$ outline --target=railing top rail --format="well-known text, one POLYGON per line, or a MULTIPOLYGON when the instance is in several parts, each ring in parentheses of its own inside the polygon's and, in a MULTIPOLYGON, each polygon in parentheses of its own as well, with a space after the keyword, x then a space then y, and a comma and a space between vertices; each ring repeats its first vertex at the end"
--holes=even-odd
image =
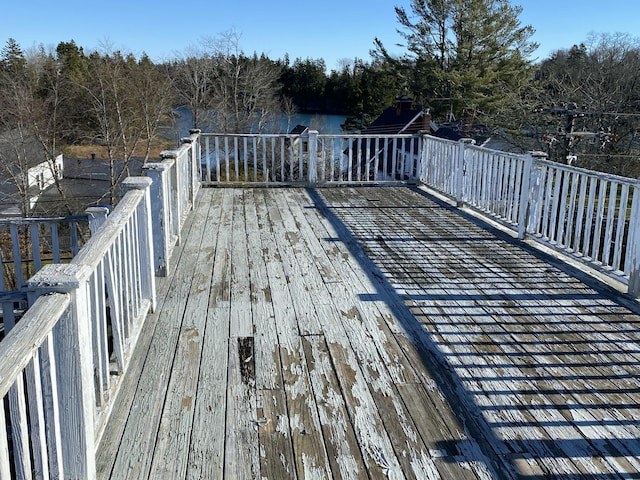
MULTIPOLYGON (((258 134, 230 133, 202 133, 201 136, 206 137, 230 137, 251 138, 255 137, 272 138, 281 138, 285 137, 296 138, 303 138, 309 136, 306 134, 294 134, 284 132, 286 133, 262 133, 258 134)), ((319 134, 319 138, 400 138, 411 138, 420 136, 420 134, 319 134)))
POLYGON ((96 267, 106 254, 111 245, 120 233, 140 202, 144 197, 144 191, 135 189, 127 192, 114 209, 100 229, 93 235, 73 259, 70 263, 88 265, 92 268, 96 267))
POLYGON ((570 172, 573 172, 592 177, 615 182, 621 184, 627 184, 631 186, 637 185, 640 180, 596 171, 574 166, 558 163, 550 160, 542 159, 536 159, 536 165, 541 166, 548 166, 553 168, 560 169, 570 172))
POLYGON ((12 217, 0 218, 0 226, 5 225, 26 225, 34 223, 41 223, 45 224, 58 223, 83 222, 88 220, 87 215, 75 215, 71 216, 40 217, 12 217))
POLYGON ((17 376, 23 371, 35 352, 44 341, 69 306, 70 298, 69 294, 61 294, 57 293, 39 297, 31 308, 27 310, 22 318, 0 343, 0 398, 4 397, 14 383, 17 376))
POLYGON ((501 150, 493 149, 479 145, 469 143, 465 143, 465 149, 469 149, 474 150, 485 152, 490 152, 493 154, 511 157, 521 158, 525 158, 527 154, 523 153, 506 152, 501 150))
MULTIPOLYGON (((191 141, 185 142, 187 143, 182 143, 177 149, 171 150, 164 150, 160 153, 161 160, 174 159, 187 154, 191 147, 191 141)), ((190 136, 185 138, 192 140, 190 136)))
POLYGON ((26 292, 17 290, 18 291, 12 291, 0 290, 0 303, 19 301, 22 300, 26 300, 26 292))

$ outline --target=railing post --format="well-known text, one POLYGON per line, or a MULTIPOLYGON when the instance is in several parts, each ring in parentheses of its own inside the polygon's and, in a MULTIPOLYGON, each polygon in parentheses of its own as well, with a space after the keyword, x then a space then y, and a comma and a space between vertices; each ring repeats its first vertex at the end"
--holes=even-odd
POLYGON ((161 162, 159 163, 149 163, 143 168, 145 175, 152 180, 150 188, 150 199, 152 223, 154 262, 154 268, 157 275, 162 276, 167 276, 169 262, 171 234, 171 212, 169 198, 169 186, 168 171, 170 167, 170 162, 161 162))
POLYGON ((195 209, 195 200, 200 187, 201 171, 201 146, 199 140, 201 129, 192 129, 189 130, 191 141, 191 146, 192 176, 191 180, 192 184, 192 195, 191 199, 192 205, 195 209))
POLYGON ((193 140, 191 136, 181 138, 182 145, 189 145, 188 152, 187 166, 186 164, 188 175, 188 188, 187 197, 189 202, 193 207, 194 203, 195 194, 194 196, 195 188, 193 178, 195 174, 195 166, 193 160, 193 140))
POLYGON ((177 245, 181 242, 180 232, 181 222, 183 213, 182 196, 180 190, 182 186, 181 170, 181 166, 178 161, 178 151, 162 151, 160 155, 163 161, 167 161, 171 162, 171 169, 169 167, 167 188, 165 191, 165 197, 170 200, 168 204, 170 208, 169 215, 171 222, 171 235, 177 235, 177 245))
POLYGON ((455 186, 456 190, 455 195, 456 204, 458 207, 462 207, 464 203, 464 195, 463 191, 464 185, 464 179, 466 167, 465 164, 465 139, 460 139, 458 143, 458 154, 456 160, 456 165, 454 173, 455 177, 455 186))
POLYGON ((90 323, 89 284, 91 270, 87 265, 69 264, 51 264, 45 266, 28 281, 31 300, 44 293, 55 292, 69 293, 71 300, 69 309, 53 330, 58 398, 53 400, 59 403, 61 445, 64 473, 66 479, 96 479, 95 448, 95 429, 94 422, 95 398, 93 358, 91 349, 92 341, 92 327, 90 323))
POLYGON ((308 181, 313 184, 317 182, 317 163, 318 141, 318 136, 319 132, 315 130, 310 130, 308 139, 309 143, 308 154, 309 158, 308 165, 308 181))
POLYGON ((144 198, 141 218, 138 218, 138 247, 140 251, 141 288, 143 297, 150 300, 152 312, 156 307, 156 295, 155 272, 153 242, 153 232, 151 212, 150 189, 152 181, 149 177, 129 177, 122 182, 126 188, 140 190, 144 191, 144 198))
POLYGON ((418 177, 418 181, 427 184, 427 147, 429 140, 429 131, 424 130, 420 132, 421 141, 420 142, 420 147, 419 164, 417 167, 418 177))
POLYGON ((104 223, 106 220, 110 208, 97 206, 95 207, 88 207, 85 211, 88 217, 89 229, 93 236, 104 223))
POLYGON ((634 298, 640 297, 640 180, 639 178, 633 188, 633 194, 631 212, 629 219, 629 227, 627 243, 627 255, 629 255, 629 271, 628 294, 634 298))
POLYGON ((528 219, 530 211, 531 191, 530 193, 532 171, 534 163, 532 153, 526 153, 522 174, 522 179, 520 191, 519 203, 518 226, 518 239, 523 240, 525 236, 528 223, 528 219))

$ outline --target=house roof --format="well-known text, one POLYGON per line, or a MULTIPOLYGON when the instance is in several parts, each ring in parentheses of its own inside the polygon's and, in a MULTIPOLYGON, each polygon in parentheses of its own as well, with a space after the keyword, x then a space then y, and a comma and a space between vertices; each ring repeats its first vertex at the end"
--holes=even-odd
POLYGON ((414 108, 414 102, 412 98, 405 94, 396 99, 396 105, 386 109, 367 127, 360 133, 365 134, 397 134, 404 133, 411 134, 426 130, 430 130, 434 129, 428 110, 414 108))
MULTIPOLYGON (((13 216, 21 214, 19 189, 16 185, 16 180, 22 178, 26 180, 27 170, 46 161, 46 153, 35 137, 30 133, 17 128, 0 132, 0 216, 13 216)), ((31 197, 40 191, 37 187, 31 187, 28 193, 31 197)))
POLYGON ((306 133, 309 129, 309 128, 310 127, 299 124, 298 123, 290 132, 290 134, 302 134, 306 133))
MULTIPOLYGON (((110 184, 109 161, 102 159, 72 158, 64 158, 64 168, 65 174, 60 183, 74 214, 81 214, 87 207, 109 203, 108 193, 110 184)), ((35 208, 38 213, 44 215, 65 215, 69 213, 61 202, 60 196, 56 188, 50 188, 42 193, 35 208)), ((129 164, 129 176, 141 175, 143 162, 142 158, 132 158, 129 164)), ((121 173, 124 167, 123 162, 116 162, 115 167, 116 173, 121 173)), ((119 188, 115 196, 120 197, 125 193, 119 188)))
POLYGON ((12 129, 0 133, 0 162, 5 168, 10 165, 16 170, 25 170, 46 161, 46 153, 42 146, 32 134, 19 129, 12 129))
POLYGON ((362 134, 387 134, 414 133, 425 129, 425 118, 427 114, 424 110, 409 108, 388 107, 369 126, 362 131, 362 134))
POLYGON ((468 125, 461 121, 456 122, 449 122, 440 124, 438 128, 434 131, 433 135, 440 138, 457 141, 463 138, 470 138, 474 140, 477 145, 482 145, 491 137, 491 133, 489 127, 485 125, 468 125))

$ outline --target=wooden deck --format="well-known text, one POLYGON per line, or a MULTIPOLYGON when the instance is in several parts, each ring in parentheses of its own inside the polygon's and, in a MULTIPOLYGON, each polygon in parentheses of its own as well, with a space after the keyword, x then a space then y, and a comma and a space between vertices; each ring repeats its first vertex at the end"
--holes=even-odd
POLYGON ((282 479, 354 478, 479 479, 498 478, 631 479, 640 477, 640 316, 617 301, 606 287, 585 285, 545 257, 423 193, 403 188, 324 189, 203 189, 174 257, 177 267, 161 283, 158 310, 149 316, 97 455, 99 478, 282 479))

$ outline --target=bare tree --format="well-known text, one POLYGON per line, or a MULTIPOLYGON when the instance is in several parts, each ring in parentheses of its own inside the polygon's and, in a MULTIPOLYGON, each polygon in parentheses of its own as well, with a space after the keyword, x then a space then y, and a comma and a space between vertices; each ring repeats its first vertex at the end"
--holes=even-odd
POLYGON ((234 133, 260 132, 272 125, 276 113, 280 112, 280 103, 277 96, 276 83, 279 77, 279 68, 267 58, 254 55, 250 57, 245 56, 239 45, 240 36, 238 32, 231 30, 221 34, 214 39, 204 41, 212 61, 211 92, 212 123, 218 131, 234 133))
MULTIPOLYGON (((45 165, 48 171, 42 173, 49 181, 53 181, 67 212, 72 213, 60 180, 61 174, 57 160, 58 153, 58 110, 61 100, 60 84, 55 58, 41 48, 20 57, 23 61, 10 61, 5 58, 0 69, 0 128, 3 146, 0 153, 0 168, 3 172, 4 184, 11 184, 22 214, 26 216, 31 213, 29 194, 30 185, 34 184, 34 179, 29 179, 29 170, 36 165, 45 165)), ((13 56, 17 56, 14 45, 13 56)))
POLYGON ((640 171, 635 162, 628 161, 640 154, 640 143, 637 136, 640 131, 638 112, 640 105, 640 83, 637 72, 640 67, 640 39, 624 34, 594 34, 584 43, 556 52, 541 64, 537 77, 539 107, 536 114, 540 129, 546 133, 542 136, 553 159, 561 161, 576 157, 582 166, 629 176, 638 176, 640 171))
POLYGON ((109 164, 109 189, 105 195, 112 206, 116 204, 118 193, 118 186, 123 178, 129 175, 132 160, 140 149, 143 153, 142 157, 146 160, 149 155, 151 143, 158 134, 158 127, 163 115, 167 114, 170 108, 172 91, 167 79, 160 74, 145 56, 139 63, 131 54, 124 56, 119 52, 111 52, 107 49, 101 53, 95 52, 89 56, 89 70, 87 82, 83 87, 91 101, 93 117, 97 126, 94 140, 105 147, 109 164))
POLYGON ((202 129, 207 127, 206 122, 211 100, 209 93, 211 88, 213 64, 211 57, 205 50, 191 47, 183 57, 172 64, 172 76, 179 103, 189 110, 192 116, 192 127, 202 129))

